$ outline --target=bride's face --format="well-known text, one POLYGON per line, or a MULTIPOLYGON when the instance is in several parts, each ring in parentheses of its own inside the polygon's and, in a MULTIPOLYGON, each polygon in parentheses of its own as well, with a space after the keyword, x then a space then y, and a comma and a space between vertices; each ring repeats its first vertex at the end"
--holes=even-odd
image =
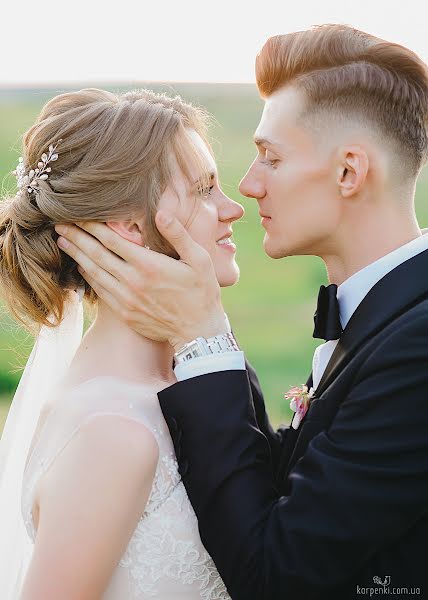
POLYGON ((220 187, 217 170, 215 162, 202 139, 194 130, 188 130, 188 134, 204 161, 211 176, 211 183, 208 189, 201 190, 198 180, 198 170, 190 168, 193 184, 189 183, 181 171, 175 158, 173 160, 173 173, 174 189, 167 188, 161 197, 158 205, 158 209, 166 209, 176 215, 180 221, 184 225, 190 236, 210 254, 220 287, 232 286, 239 278, 239 268, 235 259, 236 247, 231 238, 233 222, 241 218, 245 214, 242 206, 225 195, 220 187))

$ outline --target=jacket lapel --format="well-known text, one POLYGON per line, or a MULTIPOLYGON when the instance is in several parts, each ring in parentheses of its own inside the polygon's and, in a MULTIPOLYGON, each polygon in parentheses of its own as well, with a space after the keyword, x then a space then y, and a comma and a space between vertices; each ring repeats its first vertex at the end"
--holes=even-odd
POLYGON ((424 297, 428 296, 428 249, 398 266, 381 279, 369 292, 355 311, 343 333, 328 364, 316 391, 316 395, 318 398, 351 359, 366 339, 375 335, 389 323, 421 301, 424 297))

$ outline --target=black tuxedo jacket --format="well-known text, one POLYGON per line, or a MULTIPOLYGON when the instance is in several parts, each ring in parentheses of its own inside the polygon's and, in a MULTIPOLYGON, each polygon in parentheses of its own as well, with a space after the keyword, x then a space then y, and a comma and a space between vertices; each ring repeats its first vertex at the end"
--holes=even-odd
POLYGON ((427 551, 428 533, 428 250, 390 271, 368 294, 352 317, 339 342, 299 429, 273 430, 268 421, 258 380, 253 369, 212 373, 179 382, 159 393, 160 403, 173 440, 183 481, 198 518, 202 540, 215 562, 233 600, 327 600, 369 597, 370 589, 389 588, 389 597, 428 597, 427 551))

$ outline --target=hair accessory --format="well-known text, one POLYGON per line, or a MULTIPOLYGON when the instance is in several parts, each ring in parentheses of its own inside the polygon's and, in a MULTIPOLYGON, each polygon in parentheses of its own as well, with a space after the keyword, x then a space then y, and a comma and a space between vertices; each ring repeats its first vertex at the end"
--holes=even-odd
POLYGON ((26 187, 29 194, 38 192, 38 180, 47 180, 51 171, 50 163, 56 161, 58 158, 58 153, 56 152, 57 146, 62 142, 61 138, 56 145, 50 145, 49 148, 48 153, 43 153, 36 169, 32 169, 27 173, 23 162, 23 158, 20 157, 17 167, 13 172, 17 179, 17 185, 20 194, 23 190, 26 187))

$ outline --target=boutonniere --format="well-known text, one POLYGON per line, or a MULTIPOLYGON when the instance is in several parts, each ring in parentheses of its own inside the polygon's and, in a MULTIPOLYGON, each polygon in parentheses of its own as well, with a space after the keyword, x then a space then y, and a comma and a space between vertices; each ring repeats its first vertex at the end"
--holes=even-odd
POLYGON ((306 385, 291 387, 288 392, 284 394, 284 398, 290 401, 290 407, 295 413, 291 424, 294 429, 298 428, 309 407, 310 401, 314 395, 314 390, 311 386, 310 390, 306 385))

